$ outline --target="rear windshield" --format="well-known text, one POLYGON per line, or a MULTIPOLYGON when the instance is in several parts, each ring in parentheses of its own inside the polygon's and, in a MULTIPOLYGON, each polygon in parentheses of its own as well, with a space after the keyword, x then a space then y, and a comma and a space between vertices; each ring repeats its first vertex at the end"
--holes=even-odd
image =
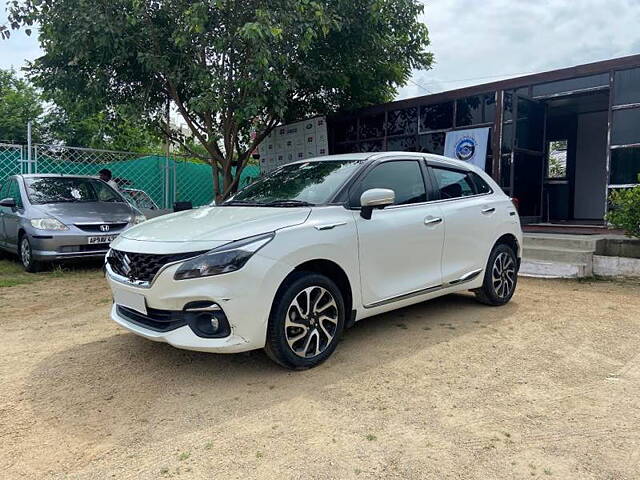
POLYGON ((38 204, 82 202, 125 202, 123 198, 112 188, 106 183, 96 179, 88 178, 60 177, 37 177, 33 178, 26 178, 25 182, 29 199, 32 204, 38 204))

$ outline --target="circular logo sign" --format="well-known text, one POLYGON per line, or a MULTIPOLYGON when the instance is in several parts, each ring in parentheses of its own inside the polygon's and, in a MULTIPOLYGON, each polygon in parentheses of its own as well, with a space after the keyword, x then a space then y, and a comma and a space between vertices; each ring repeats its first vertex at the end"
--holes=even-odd
POLYGON ((464 137, 458 141, 455 147, 455 152, 456 158, 460 160, 467 161, 471 159, 474 155, 476 150, 477 144, 476 140, 470 137, 464 137))

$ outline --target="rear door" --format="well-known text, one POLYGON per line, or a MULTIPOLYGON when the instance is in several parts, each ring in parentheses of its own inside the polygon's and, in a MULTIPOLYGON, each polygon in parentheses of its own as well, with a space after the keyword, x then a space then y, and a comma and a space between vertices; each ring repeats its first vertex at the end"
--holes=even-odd
POLYGON ((491 188, 479 175, 472 171, 431 164, 429 168, 440 195, 440 204, 445 224, 445 238, 442 257, 442 278, 444 283, 460 281, 475 276, 485 267, 494 237, 494 233, 498 223, 491 188))
POLYGON ((425 182, 426 169, 422 161, 414 159, 385 160, 372 167, 350 191, 350 204, 358 207, 361 193, 372 188, 387 188, 395 191, 396 203, 383 209, 374 210, 371 219, 367 220, 355 213, 358 236, 362 299, 365 307, 374 307, 397 300, 404 295, 411 295, 423 290, 441 285, 441 259, 444 231, 441 210, 438 204, 428 203, 428 190, 425 182))

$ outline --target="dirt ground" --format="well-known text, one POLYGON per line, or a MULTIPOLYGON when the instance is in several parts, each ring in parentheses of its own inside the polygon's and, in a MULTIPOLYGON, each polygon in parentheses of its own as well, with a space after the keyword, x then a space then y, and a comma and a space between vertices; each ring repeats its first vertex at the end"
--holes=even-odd
POLYGON ((477 305, 470 294, 456 295, 363 321, 347 332, 335 355, 317 370, 293 373, 277 367, 260 352, 225 356, 182 351, 128 334, 108 319, 110 296, 100 272, 91 270, 0 289, 0 478, 149 479, 165 478, 354 479, 467 479, 640 479, 640 285, 629 283, 559 281, 523 279, 511 304, 499 309, 477 305))

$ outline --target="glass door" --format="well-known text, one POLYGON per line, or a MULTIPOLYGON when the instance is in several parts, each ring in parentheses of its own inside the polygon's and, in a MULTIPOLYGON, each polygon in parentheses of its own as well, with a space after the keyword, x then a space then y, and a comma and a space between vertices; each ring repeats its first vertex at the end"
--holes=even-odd
POLYGON ((520 95, 514 95, 513 114, 513 135, 511 136, 512 146, 510 176, 511 196, 517 199, 519 206, 520 217, 529 217, 529 221, 538 221, 543 215, 543 185, 545 169, 545 138, 546 108, 545 104, 520 95))

